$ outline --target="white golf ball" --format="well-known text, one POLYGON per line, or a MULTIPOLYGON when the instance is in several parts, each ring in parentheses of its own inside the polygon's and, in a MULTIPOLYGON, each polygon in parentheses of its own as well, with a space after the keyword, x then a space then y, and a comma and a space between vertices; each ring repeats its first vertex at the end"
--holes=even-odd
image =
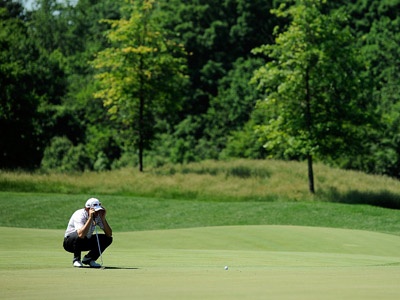
POLYGON ((228 266, 225 266, 224 269, 227 270, 228 270, 228 266))

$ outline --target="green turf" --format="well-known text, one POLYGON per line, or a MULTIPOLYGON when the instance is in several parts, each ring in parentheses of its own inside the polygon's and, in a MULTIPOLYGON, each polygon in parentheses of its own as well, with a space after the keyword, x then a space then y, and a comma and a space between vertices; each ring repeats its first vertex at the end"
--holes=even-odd
POLYGON ((2 174, 0 197, 0 299, 132 299, 319 299, 400 299, 400 223, 398 211, 381 207, 397 207, 398 181, 329 169, 319 166, 317 195, 312 197, 307 193, 304 164, 299 165, 265 161, 261 169, 259 160, 251 163, 226 163, 225 174, 219 165, 210 164, 195 166, 200 169, 184 169, 164 174, 140 174, 124 171, 63 176, 55 174, 2 174), (62 235, 71 214, 91 196, 99 197, 108 210, 107 218, 114 229, 114 242, 104 255, 106 270, 74 269, 71 265, 71 255, 62 249, 62 235), (246 171, 265 170, 254 175, 246 171))
MULTIPOLYGON (((210 226, 243 225, 293 225, 327 227, 368 230, 395 234, 400 236, 400 216, 397 210, 388 209, 364 205, 356 205, 322 202, 259 202, 255 201, 237 202, 215 202, 136 197, 103 195, 96 195, 108 209, 107 217, 115 232, 127 231, 169 229, 210 226)), ((0 192, 0 226, 7 227, 39 228, 44 229, 65 229, 71 214, 77 209, 83 206, 90 195, 43 194, 0 192)))
POLYGON ((99 299, 317 299, 398 299, 400 294, 399 280, 400 276, 400 236, 365 231, 312 227, 284 226, 224 226, 183 229, 128 232, 115 232, 113 243, 103 256, 106 270, 76 269, 71 267, 71 255, 62 249, 63 230, 48 230, 9 228, 0 227, 0 281, 1 299, 85 299, 92 297, 99 299), (229 266, 228 271, 224 270, 225 265, 229 266))

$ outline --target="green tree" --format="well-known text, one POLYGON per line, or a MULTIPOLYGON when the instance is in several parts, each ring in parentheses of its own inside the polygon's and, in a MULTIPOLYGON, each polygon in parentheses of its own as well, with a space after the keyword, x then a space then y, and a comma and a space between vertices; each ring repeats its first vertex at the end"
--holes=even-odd
POLYGON ((262 45, 266 40, 273 42, 273 30, 278 18, 270 13, 270 9, 274 7, 276 1, 254 0, 226 0, 218 1, 208 0, 196 1, 174 0, 163 1, 162 9, 165 15, 163 19, 163 26, 176 33, 174 38, 182 43, 190 54, 188 58, 188 72, 190 79, 190 85, 186 94, 179 120, 180 124, 173 127, 169 136, 164 135, 165 143, 160 144, 161 152, 169 154, 165 156, 172 159, 179 157, 178 161, 199 160, 203 159, 218 158, 221 151, 226 145, 228 137, 232 131, 241 129, 251 113, 257 98, 255 88, 248 86, 248 80, 251 76, 254 69, 260 65, 250 52, 252 48, 262 45), (172 153, 182 153, 176 156, 172 153))
POLYGON ((48 57, 42 56, 35 41, 29 33, 28 28, 27 17, 24 12, 22 5, 13 1, 1 1, 0 6, 0 113, 0 168, 34 168, 39 165, 45 142, 45 133, 43 121, 46 116, 41 109, 47 101, 49 92, 56 86, 51 79, 52 71, 57 72, 58 68, 48 57))
POLYGON ((109 45, 104 33, 110 28, 110 24, 99 21, 105 19, 120 20, 120 7, 123 2, 122 0, 81 0, 72 7, 64 8, 69 12, 59 16, 67 19, 68 27, 68 37, 72 37, 74 46, 64 53, 67 76, 68 88, 61 104, 62 108, 58 110, 59 130, 56 134, 60 136, 66 136, 73 142, 74 146, 84 145, 91 162, 90 168, 97 170, 100 160, 103 169, 110 169, 113 162, 120 158, 122 151, 122 143, 121 138, 118 134, 118 129, 108 118, 101 99, 95 99, 93 95, 96 90, 97 83, 94 79, 95 71, 90 63, 95 57, 96 53, 104 49, 109 45), (67 126, 60 125, 65 123, 67 126))
POLYGON ((266 39, 272 41, 276 18, 269 13, 270 9, 274 7, 276 0, 271 1, 259 0, 223 0, 219 1, 209 0, 196 1, 174 0, 165 0, 162 9, 167 14, 163 20, 164 26, 177 33, 177 37, 185 45, 185 49, 191 54, 188 58, 188 68, 190 79, 191 91, 183 108, 184 114, 199 115, 207 112, 211 99, 218 96, 220 80, 233 68, 239 58, 247 59, 252 49, 264 43, 266 39))
POLYGON ((157 129, 157 120, 168 119, 169 115, 175 114, 180 105, 179 91, 184 87, 186 62, 183 47, 168 38, 168 34, 160 25, 157 12, 157 2, 152 0, 145 0, 141 1, 129 1, 125 8, 127 13, 121 20, 111 20, 107 21, 113 28, 106 34, 112 46, 100 52, 93 64, 99 71, 97 78, 101 87, 95 95, 103 100, 112 119, 123 124, 130 133, 130 138, 138 152, 139 170, 143 172, 143 150, 149 148, 157 129))
POLYGON ((400 56, 400 50, 398 46, 400 42, 400 17, 392 19, 387 16, 383 16, 374 20, 368 33, 364 36, 363 41, 362 53, 368 63, 368 73, 373 91, 373 95, 372 100, 378 104, 378 111, 381 117, 380 126, 375 128, 374 137, 368 144, 370 151, 367 156, 362 160, 354 160, 351 162, 355 164, 360 163, 356 167, 365 171, 374 173, 385 174, 396 177, 400 177, 400 113, 399 109, 400 105, 400 68, 399 64, 400 56))
POLYGON ((63 99, 67 92, 68 87, 67 74, 68 69, 67 64, 66 53, 71 53, 71 47, 75 47, 73 44, 73 39, 70 35, 68 17, 71 8, 54 0, 36 0, 33 4, 33 10, 28 13, 27 23, 29 38, 31 39, 39 53, 39 61, 35 62, 39 67, 47 71, 47 77, 45 82, 39 82, 36 88, 45 90, 45 93, 40 108, 40 110, 43 116, 41 121, 44 133, 43 140, 45 147, 50 146, 51 141, 54 136, 67 136, 72 140, 79 130, 77 125, 76 116, 68 113, 71 111, 63 106, 63 99))
POLYGON ((217 159, 227 145, 231 133, 241 130, 248 121, 257 101, 260 97, 259 93, 249 82, 254 71, 263 64, 263 59, 251 58, 247 59, 239 58, 234 64, 233 68, 219 81, 218 90, 218 96, 212 98, 210 102, 210 107, 204 117, 206 124, 200 145, 202 145, 201 153, 204 153, 206 157, 210 158, 217 159))
POLYGON ((336 157, 359 145, 358 141, 362 138, 362 129, 368 119, 367 105, 359 97, 362 83, 359 77, 361 65, 357 59, 357 55, 350 30, 345 26, 346 15, 338 11, 324 11, 325 0, 300 0, 288 8, 283 4, 274 12, 279 16, 291 19, 290 23, 284 32, 277 33, 276 44, 259 47, 253 53, 264 54, 271 60, 256 72, 254 79, 258 84, 258 88, 265 92, 266 98, 258 104, 265 112, 265 124, 259 127, 266 140, 265 147, 272 153, 281 153, 284 157, 307 159, 308 169, 309 189, 311 193, 315 193, 313 165, 313 157, 336 157))
MULTIPOLYGON (((120 157, 121 149, 118 141, 119 137, 116 130, 108 120, 101 100, 94 99, 93 94, 95 90, 94 71, 90 64, 96 53, 105 48, 108 42, 103 33, 111 26, 106 23, 100 23, 100 19, 119 19, 120 15, 119 8, 123 0, 86 0, 74 1, 36 0, 33 11, 29 12, 29 33, 39 49, 44 62, 43 66, 49 69, 51 85, 46 86, 46 100, 41 106, 41 112, 46 116, 42 120, 46 137, 43 141, 48 149, 47 153, 51 153, 53 140, 61 137, 69 139, 76 149, 83 146, 87 155, 90 159, 90 163, 84 158, 81 165, 93 170, 98 159, 103 155, 107 156, 107 165, 102 165, 110 169, 112 161, 120 157), (45 64, 44 58, 48 58, 53 65, 45 64)), ((45 155, 42 167, 48 169, 49 165, 46 161, 48 156, 45 155)), ((62 166, 58 169, 70 170, 74 163, 66 167, 62 166)), ((65 158, 61 163, 66 163, 65 158)))

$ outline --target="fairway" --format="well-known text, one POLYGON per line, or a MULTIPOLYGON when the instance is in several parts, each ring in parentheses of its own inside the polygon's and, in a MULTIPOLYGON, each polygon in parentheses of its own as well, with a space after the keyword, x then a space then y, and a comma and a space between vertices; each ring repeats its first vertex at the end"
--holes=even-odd
POLYGON ((71 266, 71 255, 62 249, 63 230, 48 230, 9 228, 0 228, 0 299, 86 299, 91 296, 100 299, 400 299, 400 237, 392 235, 366 231, 310 227, 284 226, 226 226, 154 231, 114 232, 114 242, 104 255, 105 270, 84 268, 76 269, 71 266), (225 271, 224 266, 230 267, 225 271))

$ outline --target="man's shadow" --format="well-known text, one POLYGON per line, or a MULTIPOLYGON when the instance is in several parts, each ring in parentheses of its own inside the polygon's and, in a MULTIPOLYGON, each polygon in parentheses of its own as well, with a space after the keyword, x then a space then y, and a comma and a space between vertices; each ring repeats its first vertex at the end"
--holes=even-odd
POLYGON ((137 270, 140 268, 134 267, 127 267, 111 266, 103 266, 102 268, 106 270, 137 270))
POLYGON ((111 266, 104 266, 96 268, 88 266, 84 266, 80 268, 89 269, 100 270, 98 269, 107 270, 137 270, 140 268, 134 267, 127 267, 111 266))

